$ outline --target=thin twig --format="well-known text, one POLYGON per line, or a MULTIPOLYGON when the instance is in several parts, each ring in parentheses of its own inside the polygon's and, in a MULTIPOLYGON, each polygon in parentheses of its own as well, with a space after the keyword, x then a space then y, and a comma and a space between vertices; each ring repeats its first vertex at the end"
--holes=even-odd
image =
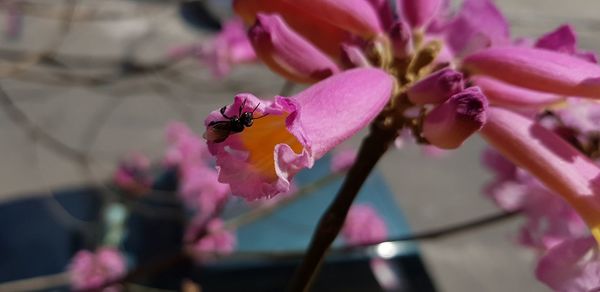
POLYGON ((33 140, 38 141, 45 146, 64 157, 68 158, 79 163, 86 161, 88 158, 84 153, 63 143, 63 142, 46 132, 32 121, 21 109, 16 106, 8 94, 4 90, 0 84, 0 105, 5 111, 10 119, 27 133, 33 140))
POLYGON ((295 274, 288 286, 288 291, 304 291, 308 290, 313 279, 321 264, 326 252, 337 236, 345 221, 348 212, 355 198, 363 184, 379 160, 385 153, 397 134, 396 128, 392 127, 381 127, 373 126, 371 132, 362 143, 355 163, 351 168, 341 188, 333 201, 321 218, 312 237, 308 250, 295 274))

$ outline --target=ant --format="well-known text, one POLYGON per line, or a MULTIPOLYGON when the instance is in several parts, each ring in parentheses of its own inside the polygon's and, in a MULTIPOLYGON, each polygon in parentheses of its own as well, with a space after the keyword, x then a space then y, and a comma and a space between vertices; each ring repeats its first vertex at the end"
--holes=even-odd
POLYGON ((217 143, 223 142, 230 134, 242 132, 246 127, 252 126, 253 120, 263 118, 269 114, 265 114, 259 117, 254 118, 254 113, 261 103, 257 104, 252 111, 243 112, 246 102, 245 98, 243 102, 239 108, 238 115, 229 117, 225 113, 227 106, 222 107, 219 111, 226 120, 222 121, 211 121, 208 125, 207 129, 203 136, 207 141, 217 143))

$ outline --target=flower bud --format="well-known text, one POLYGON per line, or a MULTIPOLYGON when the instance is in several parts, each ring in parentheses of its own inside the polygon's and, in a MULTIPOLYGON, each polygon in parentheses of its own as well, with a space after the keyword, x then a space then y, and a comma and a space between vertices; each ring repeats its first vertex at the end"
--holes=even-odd
POLYGON ((443 149, 453 149, 458 147, 471 135, 482 128, 486 121, 486 113, 488 105, 487 99, 478 87, 470 87, 459 93, 454 95, 445 102, 434 108, 426 117, 423 126, 423 136, 432 144, 443 149))
POLYGON ((256 24, 249 30, 249 37, 258 56, 273 70, 287 78, 293 81, 305 83, 312 83, 321 80, 340 71, 337 65, 326 55, 308 41, 291 29, 280 16, 276 15, 258 14, 256 24))
POLYGON ((412 51, 412 38, 410 30, 406 22, 400 21, 394 23, 389 30, 389 34, 392 44, 394 52, 394 56, 399 58, 403 58, 409 55, 412 51))
POLYGON ((403 14, 412 28, 420 28, 426 26, 433 18, 437 13, 440 6, 441 2, 440 0, 398 0, 398 8, 402 10, 403 14))
POLYGON ((464 90, 463 74, 452 69, 447 68, 438 71, 419 81, 407 90, 407 94, 410 101, 418 105, 429 104, 438 104, 443 102, 452 96, 464 90))

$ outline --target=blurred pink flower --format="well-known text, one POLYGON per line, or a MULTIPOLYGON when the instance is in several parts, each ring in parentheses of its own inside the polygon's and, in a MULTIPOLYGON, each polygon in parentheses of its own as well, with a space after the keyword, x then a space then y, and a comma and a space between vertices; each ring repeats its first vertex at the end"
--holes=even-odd
POLYGON ((167 54, 171 59, 180 59, 188 57, 194 57, 199 59, 204 63, 208 65, 215 77, 222 78, 229 74, 232 66, 256 61, 257 57, 247 36, 244 25, 241 20, 235 18, 226 22, 223 26, 222 30, 212 39, 207 43, 196 43, 172 47, 167 54))
POLYGON ((598 291, 600 288, 600 251, 598 245, 592 237, 579 237, 566 240, 549 249, 545 255, 540 259, 536 268, 536 274, 537 278, 553 290, 561 292, 581 292, 598 291))
POLYGON ((387 237, 387 227, 383 219, 379 216, 374 208, 366 204, 355 204, 350 208, 343 227, 340 233, 346 242, 351 245, 366 244, 385 240, 387 237))
POLYGON ((166 138, 168 146, 165 156, 164 162, 167 166, 184 168, 185 165, 206 164, 210 156, 205 142, 186 125, 180 122, 172 122, 167 126, 166 133, 166 138))
POLYGON ((124 159, 120 161, 119 165, 113 176, 114 183, 121 189, 129 193, 137 195, 142 195, 150 190, 152 183, 152 179, 149 172, 151 162, 147 157, 140 153, 132 153, 124 159))
POLYGON ((223 228, 223 221, 217 218, 209 221, 206 226, 206 234, 195 243, 193 245, 193 250, 197 259, 201 262, 205 261, 211 258, 210 254, 214 253, 222 255, 226 255, 231 253, 235 250, 236 244, 236 238, 234 233, 223 228))
POLYGON ((182 172, 179 192, 186 206, 196 210, 200 213, 197 215, 206 218, 216 215, 217 211, 224 206, 228 198, 229 192, 229 187, 225 184, 218 182, 218 176, 216 171, 211 167, 200 165, 191 165, 186 167, 182 172))
MULTIPOLYGON (((100 287, 103 283, 116 280, 125 274, 126 270, 126 261, 122 254, 116 249, 108 247, 103 247, 98 249, 95 253, 86 250, 82 250, 76 253, 72 259, 68 269, 70 274, 71 284, 72 288, 77 289, 92 289, 100 287)), ((102 289, 102 291, 111 292, 120 290, 119 285, 114 285, 102 289)))
POLYGON ((357 155, 357 149, 345 149, 340 151, 333 154, 331 161, 330 168, 332 172, 343 172, 349 170, 355 162, 357 155))
POLYGON ((172 167, 177 167, 180 181, 179 186, 179 194, 183 200, 186 206, 199 212, 197 215, 204 219, 214 216, 219 209, 226 203, 229 193, 229 187, 225 184, 218 182, 218 177, 217 172, 212 165, 213 162, 205 142, 185 125, 178 122, 173 122, 168 125, 166 132, 166 139, 170 145, 166 153, 165 163, 172 167))

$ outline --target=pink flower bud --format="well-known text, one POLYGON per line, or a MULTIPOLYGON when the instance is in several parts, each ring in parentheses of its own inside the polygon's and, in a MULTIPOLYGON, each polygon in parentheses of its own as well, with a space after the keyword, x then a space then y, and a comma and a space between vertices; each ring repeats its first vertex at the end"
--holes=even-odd
POLYGON ((340 71, 337 65, 325 54, 289 27, 279 15, 258 14, 256 24, 249 30, 249 37, 253 45, 258 56, 273 70, 287 78, 293 81, 305 83, 312 83, 321 80, 340 71))
POLYGON ((488 105, 487 99, 483 94, 478 87, 471 87, 453 96, 444 103, 439 105, 435 108, 426 116, 423 127, 423 135, 430 143, 440 148, 447 149, 453 149, 458 147, 470 136, 484 125, 486 121, 486 112, 488 105))
POLYGON ((408 56, 412 50, 412 37, 409 26, 403 21, 398 21, 391 26, 388 33, 390 37, 392 44, 395 57, 402 58, 408 56))
POLYGON ((351 68, 356 67, 372 67, 368 59, 359 46, 352 45, 342 44, 342 49, 341 60, 344 65, 351 68))
POLYGON ((429 104, 438 104, 443 102, 455 94, 463 91, 464 87, 463 74, 457 71, 447 68, 436 72, 421 80, 416 83, 410 88, 408 89, 407 94, 410 101, 418 105, 429 104))
POLYGON ((576 57, 543 49, 538 49, 518 47, 499 47, 484 50, 468 56, 463 63, 464 68, 475 74, 487 75, 518 86, 551 93, 600 99, 600 66, 576 57))
POLYGON ((397 7, 402 10, 399 14, 404 16, 407 20, 411 27, 416 28, 420 28, 426 26, 433 18, 437 13, 440 6, 441 2, 440 0, 398 0, 397 7))
POLYGON ((506 107, 518 109, 530 108, 541 108, 561 101, 563 97, 557 95, 531 90, 516 86, 491 78, 483 76, 474 76, 470 78, 475 84, 481 88, 491 104, 506 107))

